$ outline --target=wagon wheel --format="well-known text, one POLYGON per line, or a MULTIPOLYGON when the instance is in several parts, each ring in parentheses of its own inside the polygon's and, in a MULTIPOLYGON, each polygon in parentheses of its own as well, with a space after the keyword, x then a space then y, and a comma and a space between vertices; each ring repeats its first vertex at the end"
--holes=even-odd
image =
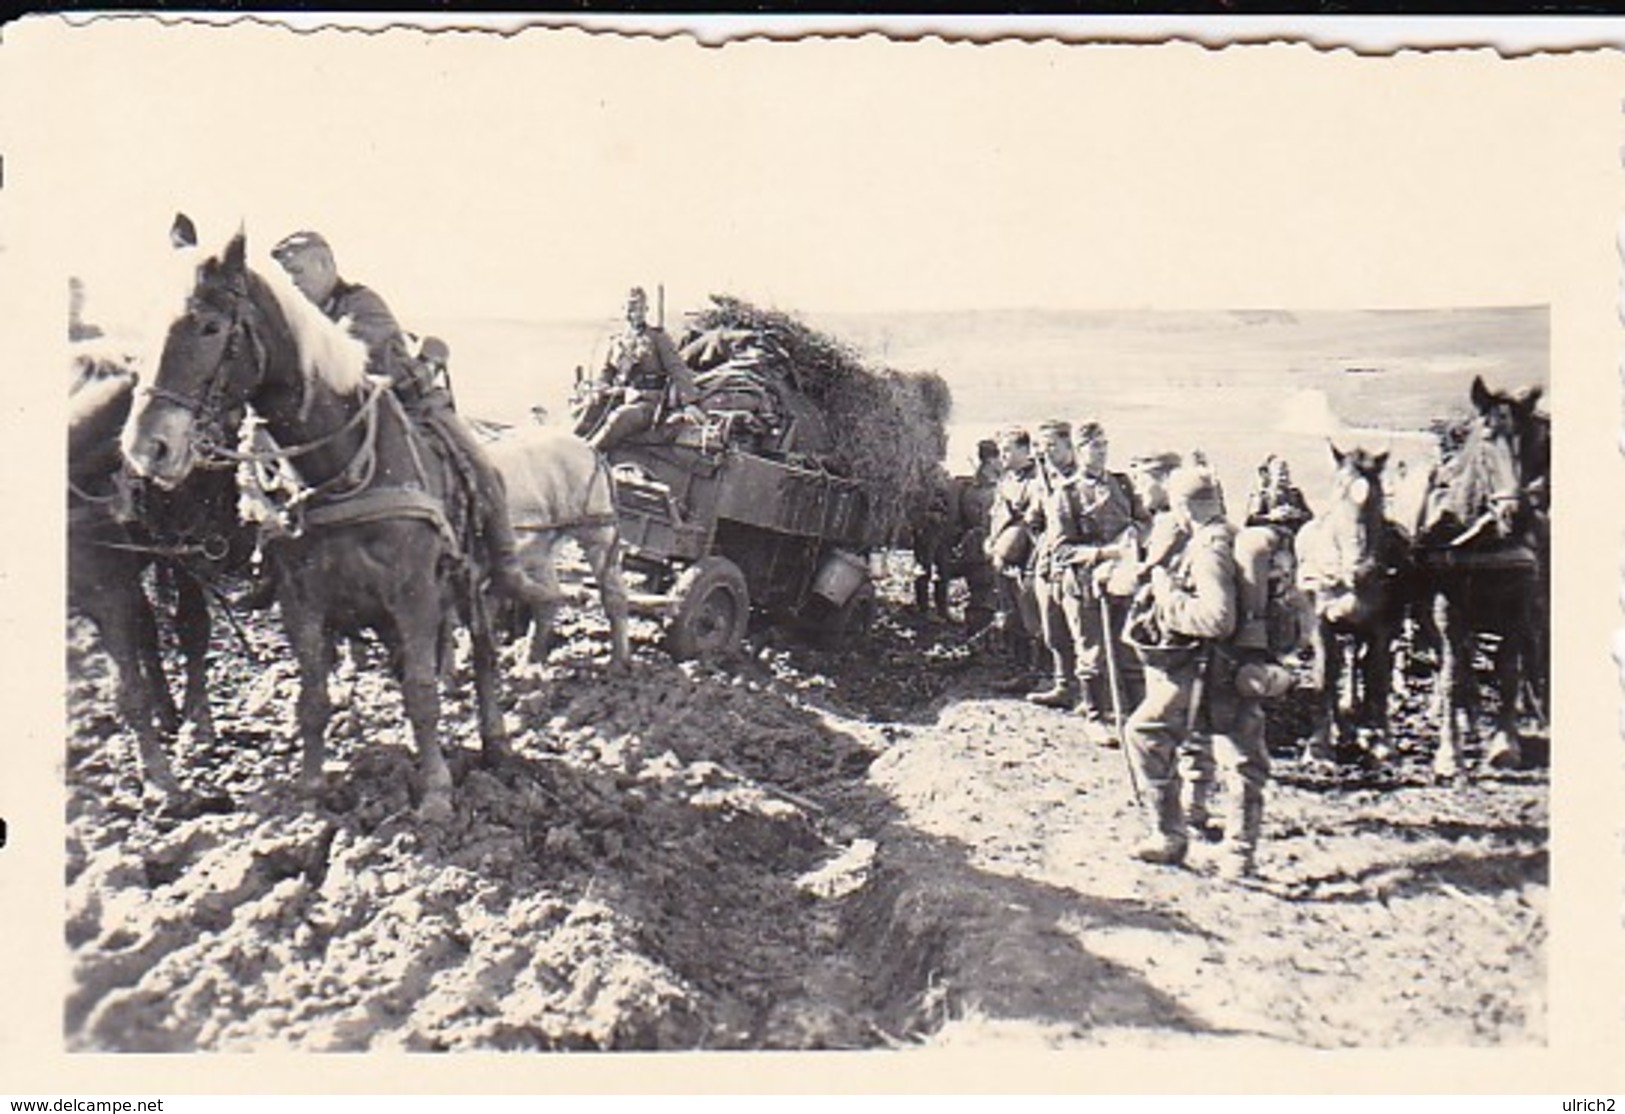
POLYGON ((721 556, 708 556, 686 569, 677 579, 673 588, 674 606, 667 637, 668 648, 674 657, 710 659, 732 656, 738 649, 749 618, 749 593, 743 573, 734 563, 721 556))

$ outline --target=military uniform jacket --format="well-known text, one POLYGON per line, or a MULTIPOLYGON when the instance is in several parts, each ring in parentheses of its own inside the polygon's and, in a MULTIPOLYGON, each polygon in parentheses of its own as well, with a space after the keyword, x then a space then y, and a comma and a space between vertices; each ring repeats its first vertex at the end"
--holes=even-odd
POLYGON ((1114 474, 1093 478, 1080 470, 1068 476, 1053 478, 1044 499, 1044 531, 1039 550, 1037 569, 1039 574, 1062 580, 1070 592, 1088 597, 1094 594, 1094 567, 1108 559, 1100 550, 1113 545, 1135 522, 1135 503, 1126 480, 1114 474))
POLYGON ((1155 616, 1162 631, 1185 639, 1220 640, 1229 638, 1234 630, 1237 616, 1236 579, 1232 528, 1223 519, 1200 526, 1169 553, 1162 566, 1169 572, 1169 591, 1156 601, 1155 616))
POLYGON ((683 406, 695 400, 699 393, 690 370, 683 362, 669 336, 660 328, 627 329, 612 340, 600 378, 601 385, 628 388, 650 397, 660 397, 662 391, 668 405, 683 406))
POLYGON ((365 343, 368 353, 368 374, 383 376, 399 387, 404 377, 410 374, 411 364, 404 335, 398 323, 382 298, 367 286, 339 281, 320 307, 325 316, 336 322, 346 322, 350 332, 365 343))
MULTIPOLYGON (((1036 464, 1029 463, 1024 469, 1003 474, 994 490, 993 501, 989 511, 988 538, 989 549, 1007 529, 1030 529, 1026 520, 1042 495, 1038 486, 1036 464)), ((1032 564, 1032 556, 1030 552, 1026 564, 1032 564)))

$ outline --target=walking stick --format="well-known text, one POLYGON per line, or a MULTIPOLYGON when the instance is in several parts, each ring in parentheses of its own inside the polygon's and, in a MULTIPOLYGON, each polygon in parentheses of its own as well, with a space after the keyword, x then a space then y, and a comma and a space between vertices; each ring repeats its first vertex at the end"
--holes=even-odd
POLYGON ((1114 644, 1115 640, 1110 613, 1108 593, 1101 591, 1099 598, 1109 685, 1116 731, 1124 756, 1134 800, 1137 806, 1143 806, 1143 799, 1126 735, 1120 682, 1114 644))

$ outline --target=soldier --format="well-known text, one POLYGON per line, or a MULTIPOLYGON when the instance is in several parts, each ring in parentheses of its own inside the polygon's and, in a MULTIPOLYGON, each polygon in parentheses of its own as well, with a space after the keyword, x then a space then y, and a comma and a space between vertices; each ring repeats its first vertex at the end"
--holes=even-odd
MULTIPOLYGON (((1142 524, 1136 589, 1143 587, 1149 567, 1164 563, 1171 550, 1185 543, 1186 530, 1179 517, 1172 512, 1167 489, 1167 479, 1182 463, 1178 453, 1166 452, 1134 458, 1130 465, 1136 496, 1149 517, 1142 524)), ((1188 771, 1189 803, 1185 813, 1188 828, 1203 839, 1215 838, 1217 830, 1212 824, 1211 803, 1217 790, 1217 771, 1211 738, 1205 730, 1192 729, 1180 747, 1180 755, 1188 771)), ((1134 678, 1124 686, 1133 689, 1133 700, 1126 707, 1133 709, 1144 699, 1145 685, 1140 653, 1126 640, 1126 615, 1120 645, 1124 647, 1123 661, 1132 663, 1123 668, 1123 676, 1134 678)))
MULTIPOLYGON (((1036 514, 1029 514, 1029 524, 1041 530, 1035 567, 1035 580, 1045 640, 1054 661, 1054 682, 1050 689, 1029 694, 1028 700, 1046 707, 1074 707, 1093 733, 1105 722, 1106 693, 1102 645, 1104 635, 1096 570, 1122 558, 1127 551, 1123 537, 1133 522, 1126 492, 1105 476, 1102 467, 1080 466, 1067 421, 1046 421, 1038 430, 1044 462, 1040 475, 1043 499, 1036 514)), ((1091 422, 1084 427, 1091 441, 1105 439, 1091 422)), ((1103 464, 1098 448, 1090 453, 1103 464)))
POLYGON ((1178 864, 1184 860, 1188 847, 1176 750, 1206 711, 1214 731, 1224 725, 1220 710, 1237 702, 1218 698, 1223 682, 1215 648, 1234 634, 1237 610, 1232 530, 1222 515, 1216 485, 1206 470, 1183 468, 1170 475, 1168 489, 1175 529, 1165 533, 1163 552, 1148 554, 1153 560, 1128 634, 1144 662, 1146 695, 1128 723, 1130 755, 1148 792, 1151 835, 1134 849, 1134 857, 1151 863, 1178 864))
POLYGON ((1139 499, 1129 475, 1107 470, 1109 442, 1098 422, 1080 422, 1078 437, 1084 474, 1097 489, 1096 508, 1091 514, 1099 536, 1118 541, 1116 556, 1103 556, 1093 568, 1103 635, 1097 699, 1102 712, 1110 715, 1108 729, 1102 732, 1102 742, 1111 746, 1121 746, 1115 711, 1125 716, 1137 706, 1143 694, 1143 678, 1138 659, 1122 642, 1122 634, 1138 578, 1138 543, 1149 531, 1152 513, 1139 499))
POLYGON ((1249 498, 1246 526, 1266 526, 1286 531, 1288 535, 1293 535, 1314 516, 1300 489, 1292 482, 1288 464, 1284 458, 1271 453, 1259 467, 1257 483, 1249 498))
MULTIPOLYGON (((330 244, 318 232, 300 231, 285 238, 272 249, 272 256, 290 276, 294 285, 331 320, 345 322, 350 332, 364 342, 368 351, 368 373, 388 378, 394 391, 417 422, 435 434, 453 456, 456 468, 472 484, 492 567, 490 572, 495 587, 532 608, 556 601, 556 596, 526 575, 518 559, 515 535, 508 514, 504 485, 471 430, 456 413, 447 388, 436 380, 433 368, 410 357, 403 332, 382 298, 368 287, 341 279, 330 244)), ((250 593, 253 603, 267 603, 258 587, 250 593)))
POLYGON ((1023 427, 1011 427, 1000 432, 996 439, 1002 470, 990 512, 986 550, 996 576, 995 601, 997 616, 1015 671, 1011 677, 994 683, 993 690, 1011 695, 1028 691, 1036 675, 1047 667, 1033 576, 1034 536, 1026 518, 1041 498, 1030 433, 1023 427))
POLYGON ((992 509, 1000 476, 999 449, 995 440, 980 440, 977 447, 978 461, 975 473, 968 480, 957 484, 958 512, 962 534, 955 545, 952 572, 966 579, 968 594, 965 613, 966 628, 973 632, 983 629, 995 618, 995 574, 987 551, 992 509))
POLYGON ((612 340, 606 360, 597 377, 594 404, 589 405, 576 427, 577 435, 587 437, 594 447, 604 452, 627 437, 654 427, 667 415, 697 400, 699 393, 693 377, 664 328, 647 323, 647 295, 636 286, 629 293, 626 305, 627 328, 612 340))

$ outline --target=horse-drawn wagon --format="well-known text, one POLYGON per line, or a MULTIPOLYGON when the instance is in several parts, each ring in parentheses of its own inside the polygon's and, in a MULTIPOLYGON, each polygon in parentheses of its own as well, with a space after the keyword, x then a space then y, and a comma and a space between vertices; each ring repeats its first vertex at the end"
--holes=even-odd
POLYGON ((863 629, 873 616, 875 598, 867 555, 880 540, 872 525, 865 485, 781 454, 756 452, 697 431, 698 436, 642 438, 617 444, 607 454, 615 470, 615 501, 627 570, 644 580, 629 596, 634 610, 666 617, 669 647, 678 658, 726 656, 737 649, 752 611, 833 638, 863 629))

